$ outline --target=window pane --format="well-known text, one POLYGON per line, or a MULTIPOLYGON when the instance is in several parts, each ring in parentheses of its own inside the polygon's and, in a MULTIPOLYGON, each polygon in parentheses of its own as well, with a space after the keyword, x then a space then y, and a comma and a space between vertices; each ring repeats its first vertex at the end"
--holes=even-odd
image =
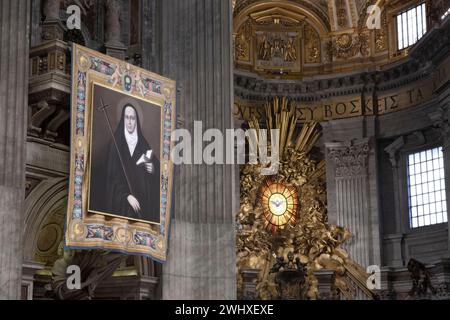
POLYGON ((422 6, 419 6, 417 9, 418 14, 417 15, 418 17, 417 22, 418 28, 417 33, 418 31, 419 39, 424 34, 423 30, 422 17, 422 6))
POLYGON ((437 212, 436 208, 436 204, 435 203, 431 203, 430 206, 430 213, 435 213, 437 212))
POLYGON ((422 216, 420 217, 419 218, 419 227, 422 226, 424 226, 424 217, 422 216))
POLYGON ((425 151, 420 153, 421 162, 425 162, 426 160, 426 152, 425 151))
POLYGON ((416 187, 417 193, 415 194, 419 195, 417 194, 422 194, 423 192, 422 185, 417 185, 416 187))
POLYGON ((398 40, 398 44, 399 50, 403 49, 404 47, 403 42, 403 38, 402 21, 402 17, 401 15, 397 17, 397 28, 398 40))
POLYGON ((434 159, 433 162, 433 167, 434 169, 438 169, 440 168, 439 165, 439 159, 434 159))
MULTIPOLYGON (((410 224, 412 228, 422 227, 434 224, 443 223, 447 221, 447 211, 445 187, 445 181, 443 165, 443 156, 441 148, 433 148, 433 149, 421 151, 407 156, 408 178, 409 209, 410 213, 410 224)), ((419 10, 417 15, 421 14, 419 10)))
POLYGON ((435 191, 434 188, 434 184, 433 179, 429 180, 432 182, 428 182, 427 186, 428 190, 428 192, 433 193, 435 191))
POLYGON ((419 175, 415 175, 416 180, 416 184, 421 184, 422 182, 421 174, 417 174, 419 175))
POLYGON ((425 34, 427 30, 426 13, 426 8, 425 4, 426 3, 422 4, 422 22, 423 30, 422 35, 424 35, 425 34))
POLYGON ((416 43, 418 40, 417 35, 417 13, 416 15, 417 10, 416 9, 412 9, 411 11, 410 9, 411 17, 411 21, 410 21, 412 32, 411 30, 412 36, 412 40, 411 44, 416 43))
POLYGON ((433 148, 433 159, 435 159, 439 157, 439 148, 435 148, 434 150, 433 148))
POLYGON ((398 49, 401 50, 410 46, 417 42, 426 32, 426 20, 425 3, 420 5, 419 5, 397 15, 397 27, 398 49))
POLYGON ((404 41, 404 47, 407 47, 408 45, 408 38, 407 21, 407 16, 405 12, 404 14, 402 14, 403 33, 404 41))
POLYGON ((417 216, 422 216, 424 212, 423 211, 423 206, 418 206, 418 212, 417 216))
POLYGON ((427 162, 422 162, 421 165, 421 172, 426 172, 427 170, 427 162))
POLYGON ((436 203, 436 206, 437 212, 442 212, 443 208, 442 207, 442 201, 441 203, 440 201, 436 203))
POLYGON ((431 194, 430 192, 429 199, 431 203, 434 203, 436 201, 435 198, 435 194, 433 191, 431 194))
POLYGON ((419 163, 420 161, 420 155, 421 154, 418 153, 414 154, 415 162, 415 163, 419 163))
POLYGON ((431 215, 430 218, 430 225, 436 224, 437 223, 437 219, 436 215, 431 215))

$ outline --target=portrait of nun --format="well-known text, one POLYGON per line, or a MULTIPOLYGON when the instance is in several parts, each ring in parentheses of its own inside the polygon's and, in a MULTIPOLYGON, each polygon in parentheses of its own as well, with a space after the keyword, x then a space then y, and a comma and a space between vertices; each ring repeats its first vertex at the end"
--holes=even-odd
POLYGON ((139 116, 134 106, 129 103, 123 107, 121 119, 117 128, 114 134, 115 140, 111 142, 108 153, 106 168, 106 204, 108 212, 124 215, 128 217, 142 220, 159 221, 159 203, 150 200, 154 194, 159 194, 159 176, 154 172, 159 172, 159 162, 153 156, 153 151, 141 132, 139 116))
MULTIPOLYGON (((141 127, 144 123, 140 116, 143 112, 137 102, 129 98, 125 104, 119 106, 117 112, 107 111, 110 115, 117 113, 118 123, 116 127, 112 124, 109 130, 103 129, 103 135, 113 135, 106 144, 101 151, 93 149, 93 167, 91 177, 91 189, 90 193, 91 201, 90 209, 103 213, 156 223, 160 223, 160 163, 158 159, 158 150, 153 149, 144 135, 141 127)), ((96 119, 102 119, 99 112, 96 119)), ((93 127, 93 133, 96 126, 94 120, 93 127)), ((97 129, 97 134, 101 130, 97 129)))

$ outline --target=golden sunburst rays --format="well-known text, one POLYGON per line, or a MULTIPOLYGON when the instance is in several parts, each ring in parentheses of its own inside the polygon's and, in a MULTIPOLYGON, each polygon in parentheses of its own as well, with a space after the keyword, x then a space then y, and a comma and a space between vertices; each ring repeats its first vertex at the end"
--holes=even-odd
MULTIPOLYGON (((240 182, 241 209, 237 216, 236 249, 238 270, 251 268, 261 270, 258 277, 257 296, 263 299, 279 299, 274 276, 269 272, 275 261, 274 255, 284 257, 290 252, 294 252, 308 268, 306 283, 308 290, 307 296, 311 299, 318 299, 318 282, 313 272, 322 269, 336 270, 335 287, 343 291, 350 282, 346 278, 357 279, 356 284, 371 298, 370 291, 364 285, 367 275, 363 269, 357 268, 341 245, 349 239, 352 234, 345 228, 328 224, 326 205, 326 169, 325 160, 317 161, 313 149, 321 134, 320 127, 317 123, 311 122, 302 125, 301 130, 297 129, 299 119, 296 114, 295 105, 284 98, 276 98, 265 106, 265 125, 269 137, 273 136, 270 130, 279 129, 279 153, 280 157, 278 173, 271 176, 265 176, 261 174, 260 166, 249 164, 242 166, 240 182)), ((253 117, 248 126, 256 130, 256 134, 259 139, 262 122, 253 117)), ((242 280, 238 280, 239 293, 242 289, 242 280)), ((356 298, 352 292, 347 298, 356 298)))
POLYGON ((326 165, 325 160, 322 160, 316 165, 315 170, 310 173, 307 178, 307 181, 312 185, 320 184, 324 182, 326 177, 326 165))
POLYGON ((262 212, 264 219, 264 225, 265 229, 273 233, 280 229, 282 229, 287 225, 294 226, 297 220, 297 215, 299 203, 299 199, 297 189, 295 186, 288 186, 284 184, 276 182, 271 179, 267 179, 261 187, 258 201, 262 208, 262 212))
MULTIPOLYGON (((279 130, 279 153, 284 160, 289 156, 287 150, 290 148, 297 152, 308 154, 316 143, 322 133, 319 129, 319 124, 315 122, 309 122, 304 124, 300 132, 296 136, 296 131, 299 118, 297 114, 295 103, 289 100, 285 97, 280 98, 276 97, 272 102, 267 102, 265 106, 266 128, 268 131, 268 137, 272 137, 271 130, 279 130)), ((259 139, 261 130, 260 123, 254 114, 248 123, 250 128, 256 130, 257 135, 257 139, 259 139)))

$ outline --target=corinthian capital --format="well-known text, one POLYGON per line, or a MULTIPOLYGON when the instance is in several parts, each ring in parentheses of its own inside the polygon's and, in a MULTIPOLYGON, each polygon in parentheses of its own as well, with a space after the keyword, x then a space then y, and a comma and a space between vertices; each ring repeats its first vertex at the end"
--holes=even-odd
POLYGON ((345 143, 327 143, 326 145, 330 159, 335 163, 336 169, 336 177, 356 176, 366 174, 367 164, 367 159, 369 154, 370 148, 368 139, 358 140, 345 143))

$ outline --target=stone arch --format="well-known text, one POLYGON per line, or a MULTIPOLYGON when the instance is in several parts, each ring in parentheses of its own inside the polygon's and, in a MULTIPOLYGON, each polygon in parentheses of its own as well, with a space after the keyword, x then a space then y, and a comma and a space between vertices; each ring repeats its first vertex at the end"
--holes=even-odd
MULTIPOLYGON (((40 233, 48 217, 56 212, 61 213, 61 210, 65 210, 67 202, 68 192, 68 182, 67 178, 54 178, 43 181, 33 189, 25 201, 25 219, 23 236, 24 238, 24 259, 31 261, 35 260, 35 255, 37 251, 37 247, 40 233)), ((64 230, 64 226, 62 226, 62 230, 64 230)))
POLYGON ((277 2, 262 0, 263 1, 258 1, 248 6, 241 10, 233 20, 233 29, 236 33, 248 18, 251 13, 257 12, 271 9, 276 7, 276 8, 304 16, 306 22, 313 26, 319 33, 321 37, 327 37, 330 31, 330 27, 328 23, 321 18, 317 13, 310 9, 303 6, 302 4, 290 1, 282 2, 277 2))
MULTIPOLYGON (((50 237, 51 239, 44 239, 46 242, 47 250, 56 252, 59 242, 63 239, 65 227, 65 217, 62 221, 58 220, 62 223, 59 227, 55 225, 57 219, 51 219, 56 215, 65 215, 67 208, 68 186, 68 178, 63 178, 56 178, 44 180, 35 187, 28 196, 25 201, 25 220, 23 236, 24 238, 24 259, 28 261, 36 261, 36 257, 42 250, 38 246, 42 237, 50 237), (54 238, 56 243, 52 243, 52 238, 54 238)), ((157 275, 156 263, 145 257, 129 257, 136 268, 138 274, 152 277, 157 275)))

